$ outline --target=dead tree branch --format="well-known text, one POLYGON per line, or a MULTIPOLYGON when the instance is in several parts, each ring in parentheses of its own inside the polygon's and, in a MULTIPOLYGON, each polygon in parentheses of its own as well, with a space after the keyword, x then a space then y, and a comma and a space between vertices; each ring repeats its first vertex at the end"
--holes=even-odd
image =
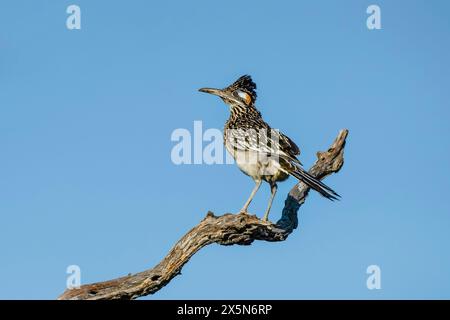
MULTIPOLYGON (((216 216, 210 211, 203 220, 180 239, 161 262, 151 269, 135 274, 107 281, 84 285, 77 289, 66 290, 58 299, 63 300, 70 299, 74 300, 123 299, 133 299, 153 293, 159 290, 172 280, 176 275, 180 274, 182 268, 196 252, 205 246, 214 243, 222 245, 250 245, 254 240, 275 241, 281 241, 286 240, 290 233, 297 228, 298 222, 297 212, 307 197, 309 189, 305 184, 299 183, 291 189, 286 199, 281 219, 276 223, 261 221, 255 215, 239 214, 225 214, 221 216, 216 216)), ((321 179, 340 170, 344 161, 343 154, 348 130, 344 129, 340 132, 328 151, 317 153, 317 160, 308 172, 321 179)))

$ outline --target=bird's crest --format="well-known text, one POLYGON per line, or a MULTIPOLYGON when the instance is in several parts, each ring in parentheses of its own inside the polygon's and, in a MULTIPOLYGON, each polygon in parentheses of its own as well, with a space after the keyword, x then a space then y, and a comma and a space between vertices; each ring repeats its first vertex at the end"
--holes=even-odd
MULTIPOLYGON (((248 104, 250 103, 254 103, 257 97, 256 88, 257 88, 250 75, 243 75, 225 90, 233 92, 236 91, 241 91, 248 94, 250 99, 251 99, 248 104)), ((245 97, 240 96, 243 98, 245 97)))

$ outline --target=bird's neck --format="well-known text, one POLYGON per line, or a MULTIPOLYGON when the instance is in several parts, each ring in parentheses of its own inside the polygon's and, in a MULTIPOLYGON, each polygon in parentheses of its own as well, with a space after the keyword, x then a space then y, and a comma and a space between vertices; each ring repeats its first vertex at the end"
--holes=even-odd
POLYGON ((230 120, 234 119, 238 119, 238 118, 251 116, 252 117, 261 117, 261 115, 254 105, 249 106, 245 106, 238 104, 234 104, 230 105, 230 120))

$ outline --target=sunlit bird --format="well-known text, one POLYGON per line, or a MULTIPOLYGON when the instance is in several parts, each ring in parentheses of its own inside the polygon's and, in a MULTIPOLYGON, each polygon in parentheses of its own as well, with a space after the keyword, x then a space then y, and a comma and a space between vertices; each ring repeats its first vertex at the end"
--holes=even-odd
POLYGON ((246 213, 249 205, 261 185, 262 181, 266 181, 271 186, 271 194, 267 208, 264 215, 263 220, 267 221, 268 217, 277 189, 277 182, 284 181, 291 175, 330 200, 335 200, 340 197, 337 193, 303 169, 301 163, 297 158, 300 153, 299 147, 288 137, 277 130, 271 128, 263 119, 255 104, 257 96, 256 91, 256 85, 249 75, 244 75, 231 85, 223 89, 201 88, 199 91, 219 96, 230 108, 230 118, 225 122, 224 135, 224 143, 228 151, 232 155, 241 171, 252 178, 255 182, 255 186, 240 212, 246 213))

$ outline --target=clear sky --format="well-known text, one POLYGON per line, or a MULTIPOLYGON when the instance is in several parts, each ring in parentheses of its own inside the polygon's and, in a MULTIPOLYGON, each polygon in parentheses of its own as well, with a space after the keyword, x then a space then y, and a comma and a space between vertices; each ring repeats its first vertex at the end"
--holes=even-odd
MULTIPOLYGON (((450 298, 450 206, 449 202, 450 112, 450 26, 448 1, 260 1, 163 1, 3 0, 0 9, 0 298, 53 299, 65 290, 67 265, 79 265, 82 283, 104 280, 144 270, 156 264, 182 235, 203 218, 209 209, 218 214, 240 210, 254 184, 233 165, 174 165, 170 156, 174 144, 169 137, 176 128, 193 129, 194 120, 202 120, 204 128, 222 128, 229 111, 219 99, 196 91, 203 86, 224 87, 243 74, 251 74, 258 85, 258 105, 266 121, 292 138, 302 149, 301 161, 308 167, 314 162, 316 151, 326 149, 342 127, 350 129, 343 170, 325 181, 342 195, 342 201, 333 203, 313 193, 300 211, 300 227, 284 243, 257 243, 244 247, 211 245, 197 253, 174 280, 149 299, 221 298, 292 299, 315 298, 332 299, 450 298), (366 8, 373 3, 381 6, 382 30, 368 30, 366 8), (67 7, 73 3, 81 7, 81 30, 66 29, 67 7), (366 289, 366 268, 375 264, 381 268, 381 290, 366 289)), ((281 185, 271 213, 272 220, 278 220, 286 194, 295 182, 292 178, 281 185)), ((264 184, 249 210, 262 216, 269 196, 269 187, 264 184)))

